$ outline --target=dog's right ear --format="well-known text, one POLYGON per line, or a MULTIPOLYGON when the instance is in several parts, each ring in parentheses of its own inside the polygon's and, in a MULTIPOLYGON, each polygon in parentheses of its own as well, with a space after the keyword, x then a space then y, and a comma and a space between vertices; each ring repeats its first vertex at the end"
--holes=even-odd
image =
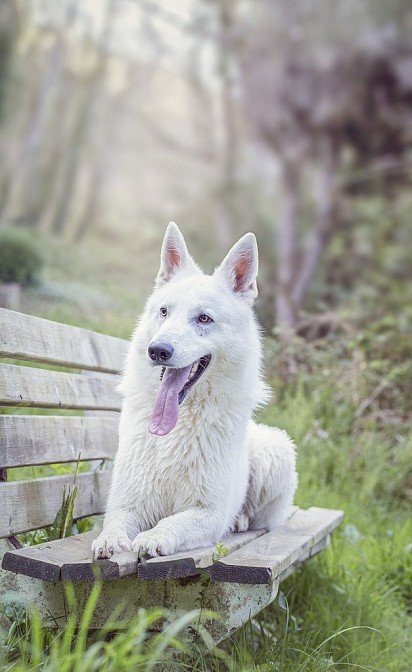
POLYGON ((161 252, 160 268, 156 280, 156 287, 159 287, 170 281, 177 272, 183 270, 190 272, 199 272, 199 269, 189 253, 184 239, 182 234, 177 226, 174 222, 170 222, 167 228, 163 242, 161 252))
POLYGON ((258 294, 256 281, 258 273, 258 251, 256 238, 253 233, 247 233, 235 244, 226 256, 221 265, 216 269, 216 273, 223 274, 233 291, 251 305, 258 294))

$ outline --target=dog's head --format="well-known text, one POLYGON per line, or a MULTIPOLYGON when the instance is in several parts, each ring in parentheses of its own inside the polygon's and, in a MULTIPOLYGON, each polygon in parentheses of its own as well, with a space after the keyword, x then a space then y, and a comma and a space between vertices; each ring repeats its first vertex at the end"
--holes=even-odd
POLYGON ((174 223, 170 223, 162 245, 160 269, 156 281, 156 289, 146 305, 145 320, 149 337, 147 345, 147 360, 150 365, 159 367, 160 385, 155 402, 150 428, 152 434, 163 435, 168 434, 176 424, 180 405, 193 387, 201 380, 205 380, 214 368, 219 365, 221 373, 240 365, 248 345, 248 336, 251 326, 253 302, 257 295, 258 252, 255 235, 249 232, 238 241, 212 275, 205 275, 190 256, 181 232, 174 223))

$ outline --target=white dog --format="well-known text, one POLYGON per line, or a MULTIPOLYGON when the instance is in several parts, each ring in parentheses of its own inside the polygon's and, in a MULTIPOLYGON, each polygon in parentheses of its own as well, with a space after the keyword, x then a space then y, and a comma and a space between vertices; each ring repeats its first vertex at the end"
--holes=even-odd
POLYGON ((120 424, 119 447, 115 460, 103 530, 92 546, 94 558, 105 558, 123 550, 132 550, 140 555, 166 555, 199 547, 213 545, 230 531, 273 527, 287 520, 297 484, 294 444, 284 431, 253 423, 252 411, 268 399, 268 390, 261 376, 261 340, 252 305, 257 295, 258 252, 255 236, 250 233, 242 237, 211 276, 205 275, 189 255, 183 236, 175 224, 171 222, 165 235, 155 290, 147 303, 132 340, 120 389, 124 396, 120 424))

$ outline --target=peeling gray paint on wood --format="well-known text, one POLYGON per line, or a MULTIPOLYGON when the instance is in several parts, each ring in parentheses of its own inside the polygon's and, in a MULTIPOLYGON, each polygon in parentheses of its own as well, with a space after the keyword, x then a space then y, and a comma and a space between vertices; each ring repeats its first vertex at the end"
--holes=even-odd
MULTIPOLYGON (((102 628, 116 613, 116 621, 133 619, 141 608, 161 608, 165 609, 165 620, 158 624, 158 629, 185 613, 196 610, 202 605, 202 611, 213 610, 220 616, 218 620, 201 620, 209 635, 212 643, 218 643, 227 637, 270 603, 277 594, 278 582, 257 586, 252 586, 226 583, 206 585, 202 576, 181 580, 146 581, 134 576, 103 582, 97 606, 91 620, 90 629, 102 628)), ((35 580, 19 575, 16 588, 25 601, 29 609, 37 609, 46 627, 64 627, 70 608, 66 600, 63 582, 56 582, 35 580)), ((77 582, 73 584, 77 612, 81 614, 87 599, 94 585, 90 582, 77 582)), ((196 639, 195 632, 186 632, 186 637, 192 640, 196 639)), ((197 617, 193 623, 195 629, 197 624, 197 617)))

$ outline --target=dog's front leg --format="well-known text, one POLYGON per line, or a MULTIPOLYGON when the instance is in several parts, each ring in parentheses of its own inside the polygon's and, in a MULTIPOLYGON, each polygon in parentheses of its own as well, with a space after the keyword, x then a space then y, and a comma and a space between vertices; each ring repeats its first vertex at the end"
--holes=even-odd
POLYGON ((226 527, 219 512, 215 510, 195 507, 172 515, 163 519, 152 529, 139 533, 132 542, 132 550, 140 555, 148 554, 153 557, 159 555, 170 555, 177 552, 212 545, 226 532, 226 527))

